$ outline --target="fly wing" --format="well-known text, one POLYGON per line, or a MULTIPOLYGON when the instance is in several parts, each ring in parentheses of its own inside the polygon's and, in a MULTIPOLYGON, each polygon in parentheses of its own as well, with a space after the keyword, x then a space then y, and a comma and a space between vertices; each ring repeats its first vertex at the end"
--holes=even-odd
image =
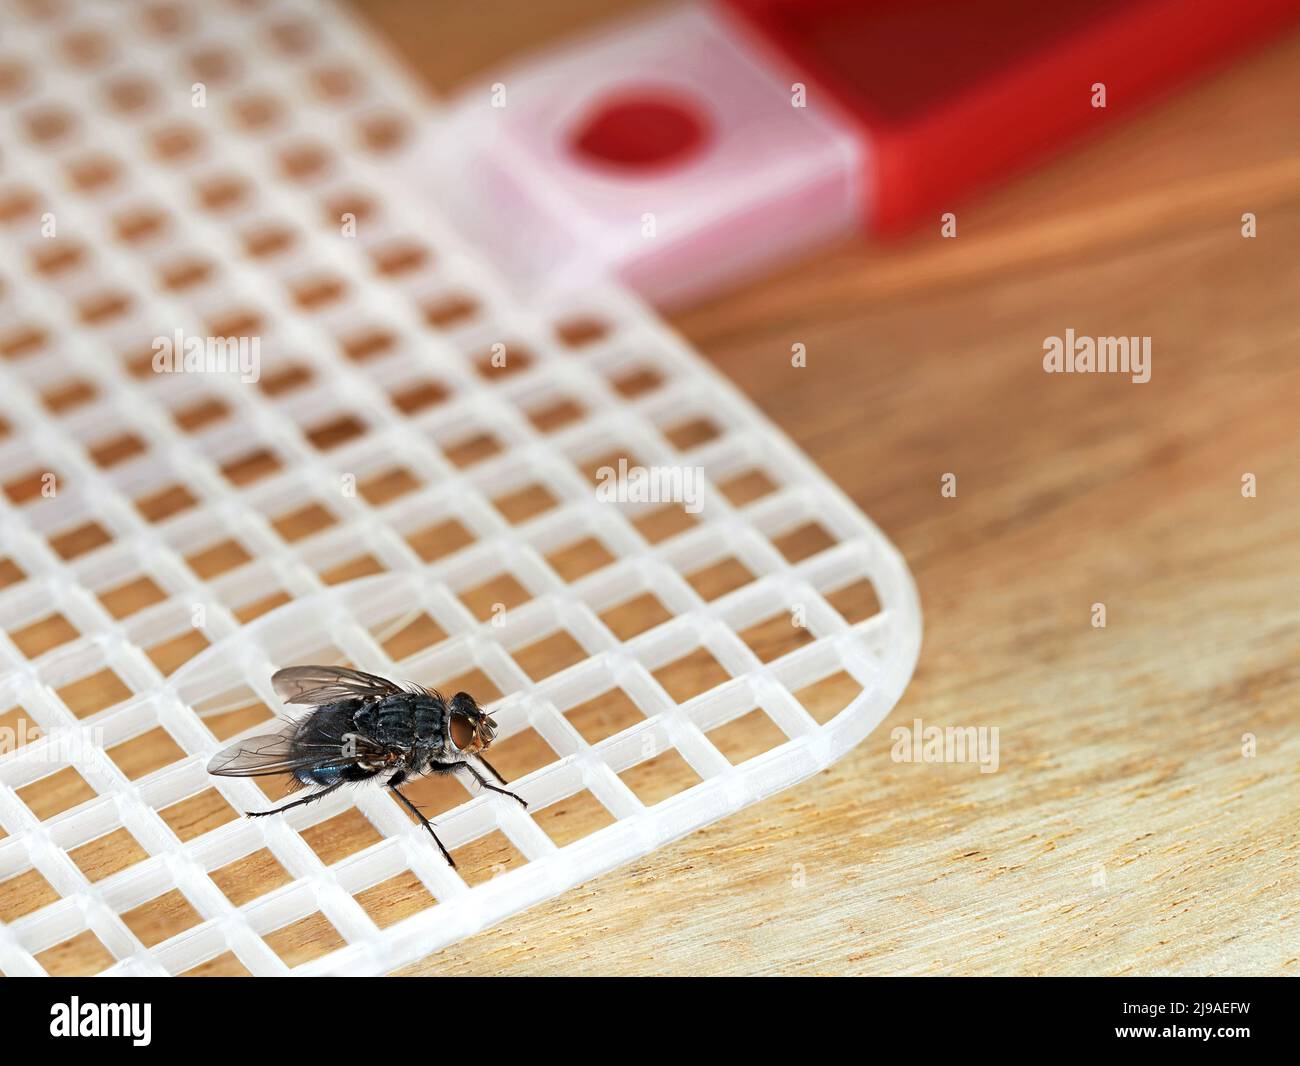
POLYGON ((289 733, 252 736, 228 746, 213 756, 207 767, 208 774, 231 777, 254 777, 291 773, 300 769, 344 767, 384 757, 384 750, 365 738, 351 733, 340 740, 318 740, 289 733))
MULTIPOLYGON (((319 752, 305 751, 293 745, 292 738, 281 735, 270 734, 250 737, 226 747, 211 758, 206 770, 211 775, 234 777, 251 777, 286 773, 328 760, 329 755, 319 752)), ((341 754, 341 747, 334 747, 334 754, 341 754)))
POLYGON ((391 681, 362 671, 341 667, 313 665, 286 668, 275 673, 272 678, 273 689, 285 703, 317 706, 348 699, 370 700, 399 693, 404 691, 391 681))

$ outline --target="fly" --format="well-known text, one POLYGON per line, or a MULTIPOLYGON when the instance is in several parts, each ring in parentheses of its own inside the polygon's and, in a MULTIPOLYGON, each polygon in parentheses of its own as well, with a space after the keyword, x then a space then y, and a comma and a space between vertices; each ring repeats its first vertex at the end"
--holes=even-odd
POLYGON ((508 784, 481 754, 494 741, 497 725, 469 694, 460 691, 448 701, 436 692, 413 685, 401 685, 359 670, 327 666, 299 666, 278 670, 271 679, 275 692, 285 703, 313 707, 305 718, 289 721, 280 732, 250 737, 225 748, 211 759, 206 770, 216 776, 245 777, 291 774, 298 788, 312 788, 311 794, 268 811, 246 813, 250 818, 276 814, 317 800, 347 785, 376 780, 392 792, 432 836, 449 865, 456 866, 431 824, 398 787, 415 775, 468 772, 481 788, 509 796, 526 808, 523 798, 488 781, 470 759, 482 764, 502 786, 508 784))

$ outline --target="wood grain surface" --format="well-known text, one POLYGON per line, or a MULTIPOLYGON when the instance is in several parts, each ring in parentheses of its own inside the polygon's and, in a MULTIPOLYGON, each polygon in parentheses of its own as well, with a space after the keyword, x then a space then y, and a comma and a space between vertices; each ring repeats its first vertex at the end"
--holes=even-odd
MULTIPOLYGON (((814 780, 409 968, 406 974, 1300 973, 1300 726, 1300 534, 1297 349, 1300 329, 1300 39, 1288 38, 971 204, 957 205, 959 238, 941 241, 937 228, 888 245, 851 241, 671 320, 882 526, 907 557, 919 584, 927 627, 918 673, 898 709, 860 748, 814 780), (1070 328, 1082 335, 1151 335, 1152 381, 1044 374, 1042 341, 1070 328), (999 728, 1000 768, 893 762, 889 730, 919 718, 927 724, 999 728), (807 344, 808 367, 789 366, 793 342, 807 344), (957 498, 940 497, 940 476, 957 474, 957 498), (1242 238, 1242 213, 1257 214, 1258 237, 1242 238), (1106 604, 1106 628, 1092 626, 1092 604, 1106 604), (1243 474, 1256 475, 1258 496, 1242 496, 1243 474)), ((359 0, 358 6, 436 92, 603 15, 608 3, 445 3, 433 10, 410 0, 359 0)))

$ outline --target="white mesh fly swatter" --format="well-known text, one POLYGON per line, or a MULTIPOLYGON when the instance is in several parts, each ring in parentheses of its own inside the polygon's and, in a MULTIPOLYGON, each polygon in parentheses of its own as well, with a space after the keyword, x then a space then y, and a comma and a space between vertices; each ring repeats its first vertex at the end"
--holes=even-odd
POLYGON ((286 1, 142 5, 9 3, 0 59, 4 154, 0 162, 0 510, 0 708, 15 739, 0 755, 0 963, 3 973, 384 973, 815 774, 859 742, 900 698, 919 652, 920 612, 906 565, 870 521, 636 299, 610 286, 544 305, 518 303, 433 205, 397 189, 390 176, 417 129, 441 121, 336 9, 286 1), (255 781, 209 778, 204 765, 218 747, 283 711, 269 688, 277 666, 337 662, 494 701, 501 751, 531 809, 463 791, 434 819, 449 848, 509 858, 453 872, 399 806, 379 789, 340 793, 276 819, 240 819, 273 801, 255 781), (159 342, 255 337, 259 374, 215 373, 176 372, 158 359, 159 342), (696 507, 596 493, 620 461, 632 468, 698 474, 696 507), (831 684, 839 702, 807 695, 831 684))

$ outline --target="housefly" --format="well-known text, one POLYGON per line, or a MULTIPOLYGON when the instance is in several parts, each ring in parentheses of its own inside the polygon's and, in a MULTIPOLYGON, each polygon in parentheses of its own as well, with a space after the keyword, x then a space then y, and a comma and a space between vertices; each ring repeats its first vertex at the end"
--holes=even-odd
POLYGON ((210 775, 244 777, 291 774, 298 788, 312 788, 311 794, 268 811, 246 812, 251 818, 275 814, 315 801, 347 785, 375 780, 393 793, 434 839, 449 864, 456 865, 431 824, 398 787, 415 775, 467 772, 481 788, 507 795, 528 807, 519 796, 486 780, 472 760, 482 764, 503 787, 507 783, 482 755, 495 738, 496 724, 468 693, 460 692, 448 700, 437 693, 411 684, 404 686, 358 670, 328 666, 299 666, 280 670, 271 677, 275 693, 286 703, 315 708, 304 718, 288 721, 280 732, 247 738, 222 750, 207 764, 210 775))

